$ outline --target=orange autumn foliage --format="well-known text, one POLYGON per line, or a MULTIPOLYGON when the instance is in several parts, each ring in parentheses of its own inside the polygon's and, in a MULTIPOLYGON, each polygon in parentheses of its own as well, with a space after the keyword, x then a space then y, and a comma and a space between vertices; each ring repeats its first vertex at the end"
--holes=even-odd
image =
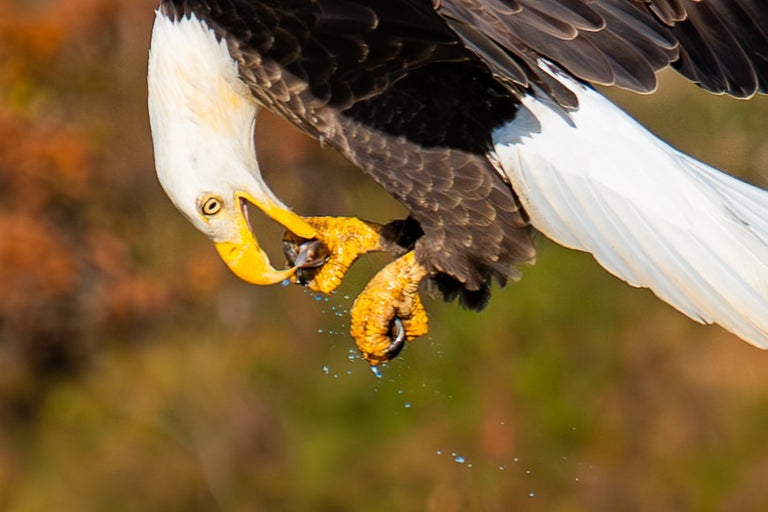
POLYGON ((16 2, 5 0, 0 2, 0 43, 4 48, 15 50, 2 52, 6 58, 12 57, 5 62, 12 64, 11 69, 23 69, 23 62, 40 61, 55 58, 62 48, 68 45, 82 41, 83 37, 104 21, 115 14, 117 3, 103 0, 60 0, 28 4, 24 2, 16 2))
MULTIPOLYGON (((93 114, 119 101, 120 88, 109 88, 117 67, 105 66, 119 18, 142 6, 110 0, 59 0, 31 3, 0 0, 0 206, 0 284, 0 367, 12 367, 19 378, 0 380, 0 396, 15 396, 24 403, 23 410, 33 410, 49 373, 77 371, 96 345, 107 343, 105 333, 130 333, 137 328, 146 329, 193 297, 198 301, 214 291, 221 272, 215 265, 212 270, 190 265, 172 279, 161 279, 142 261, 129 234, 145 229, 140 215, 133 215, 141 207, 124 199, 115 187, 116 151, 121 145, 119 130, 105 134, 103 120, 93 114), (105 102, 101 109, 94 102, 105 102)), ((13 400, 1 400, 0 419, 9 413, 13 400)))
MULTIPOLYGON (((434 335, 416 343, 377 380, 353 352, 346 322, 353 298, 385 259, 360 260, 339 294, 319 298, 296 287, 251 288, 232 277, 206 239, 175 211, 155 179, 146 109, 146 60, 155 0, 0 0, 0 511, 419 510, 768 510, 768 399, 766 355, 714 328, 696 326, 650 296, 617 283, 588 258, 541 242, 540 262, 506 290, 496 289, 489 309, 479 316, 434 301, 429 305, 434 335)), ((259 157, 269 185, 300 214, 352 214, 385 221, 402 215, 361 172, 270 115, 259 115, 259 157)), ((766 157, 767 97, 742 104, 739 115, 693 93, 688 83, 665 89, 650 102, 669 131, 734 162, 766 157)), ((275 225, 271 236, 257 215, 253 226, 276 256, 281 232, 275 225)), ((756 159, 751 176, 766 182, 756 159)))

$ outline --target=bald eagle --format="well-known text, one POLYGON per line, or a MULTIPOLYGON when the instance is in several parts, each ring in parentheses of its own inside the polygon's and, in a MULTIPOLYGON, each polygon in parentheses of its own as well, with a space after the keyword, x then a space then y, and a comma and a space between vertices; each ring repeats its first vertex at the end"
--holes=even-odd
POLYGON ((351 313, 351 332, 364 356, 373 366, 394 357, 406 341, 427 333, 427 316, 418 293, 421 281, 430 282, 444 297, 478 310, 488 302, 490 285, 519 278, 516 266, 534 261, 533 233, 538 232, 567 247, 591 253, 604 268, 633 286, 650 288, 657 296, 697 322, 718 324, 756 346, 768 348, 768 193, 691 158, 659 140, 594 89, 591 84, 611 85, 647 94, 657 87, 656 71, 670 66, 705 90, 743 98, 768 91, 768 3, 764 0, 161 0, 154 23, 148 72, 149 108, 159 182, 180 211, 214 243, 224 261, 242 280, 261 285, 291 280, 323 292, 334 290, 358 255, 385 249, 397 256, 376 275, 355 300, 351 313), (339 151, 408 208, 408 218, 383 225, 352 218, 301 217, 271 192, 261 175, 254 146, 255 114, 264 107, 339 151), (275 269, 250 228, 246 210, 252 204, 287 229, 284 244, 290 268, 275 269))

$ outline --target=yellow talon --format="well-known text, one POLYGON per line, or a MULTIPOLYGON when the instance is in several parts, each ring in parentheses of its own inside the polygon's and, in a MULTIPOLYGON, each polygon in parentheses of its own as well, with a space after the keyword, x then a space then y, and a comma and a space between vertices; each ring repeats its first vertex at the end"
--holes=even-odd
MULTIPOLYGON (((417 261, 414 252, 410 251, 386 266, 375 275, 356 299, 351 310, 351 333, 364 357, 373 366, 389 361, 399 353, 405 343, 428 333, 428 317, 417 291, 420 283, 429 271, 417 261)), ((384 226, 354 218, 320 217, 309 217, 302 219, 316 231, 316 238, 306 238, 288 231, 283 238, 285 252, 291 264, 297 267, 293 280, 302 284, 306 284, 314 291, 329 293, 339 286, 349 268, 359 256, 370 252, 386 250, 380 234, 384 226)))
POLYGON ((410 341, 428 333, 428 318, 418 293, 419 282, 428 274, 427 269, 417 261, 412 250, 386 266, 375 275, 356 299, 351 310, 351 333, 366 360, 373 366, 389 361, 399 352, 405 340, 410 341), (394 334, 396 322, 401 322, 402 337, 394 334))
MULTIPOLYGON (((327 259, 319 264, 316 271, 307 284, 312 290, 323 293, 330 293, 340 285, 346 273, 357 258, 366 253, 383 250, 380 239, 381 225, 354 218, 339 217, 310 217, 303 219, 316 230, 318 239, 327 247, 327 259)), ((303 239, 287 233, 283 240, 290 244, 299 245, 303 239)))

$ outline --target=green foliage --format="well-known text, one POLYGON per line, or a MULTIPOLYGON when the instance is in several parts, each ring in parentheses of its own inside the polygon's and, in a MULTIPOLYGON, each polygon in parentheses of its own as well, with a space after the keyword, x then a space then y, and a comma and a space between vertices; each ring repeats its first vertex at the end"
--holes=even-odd
MULTIPOLYGON (((60 0, 49 2, 0 2, 0 202, 0 283, 0 509, 11 511, 256 511, 759 510, 768 508, 768 356, 716 328, 699 327, 658 302, 650 293, 627 287, 600 269, 592 259, 541 240, 537 266, 523 269, 523 280, 495 293, 488 310, 478 315, 428 299, 432 334, 413 343, 377 379, 354 353, 347 331, 351 299, 386 259, 374 256, 359 263, 337 295, 318 299, 300 288, 251 288, 228 274, 211 247, 172 207, 155 181, 145 108, 145 59, 154 1, 60 0)), ((614 93, 639 118, 676 145, 765 187, 768 150, 765 137, 768 103, 763 97, 749 103, 709 97, 669 75, 654 98, 614 93)), ((401 216, 403 211, 350 165, 266 114, 259 117, 262 166, 278 193, 302 214, 356 214, 382 221, 401 216)), ((281 231, 258 224, 275 241, 281 231)))

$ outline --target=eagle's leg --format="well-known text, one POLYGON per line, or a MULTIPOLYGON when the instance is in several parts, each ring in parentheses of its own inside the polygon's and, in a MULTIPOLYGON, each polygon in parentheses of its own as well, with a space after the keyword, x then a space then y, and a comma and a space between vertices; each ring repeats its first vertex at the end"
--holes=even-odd
POLYGON ((305 239, 295 235, 289 231, 283 237, 284 252, 291 265, 297 267, 295 278, 299 284, 308 285, 312 290, 324 293, 330 293, 340 285, 346 272, 358 257, 366 253, 385 250, 381 237, 382 225, 350 217, 308 217, 303 219, 318 232, 318 239, 305 239))
POLYGON ((419 284, 429 271, 416 259, 415 252, 411 251, 387 265, 373 277, 356 299, 351 310, 351 333, 366 360, 374 366, 388 361, 398 354, 406 340, 410 341, 428 332, 428 318, 418 293, 419 284))

